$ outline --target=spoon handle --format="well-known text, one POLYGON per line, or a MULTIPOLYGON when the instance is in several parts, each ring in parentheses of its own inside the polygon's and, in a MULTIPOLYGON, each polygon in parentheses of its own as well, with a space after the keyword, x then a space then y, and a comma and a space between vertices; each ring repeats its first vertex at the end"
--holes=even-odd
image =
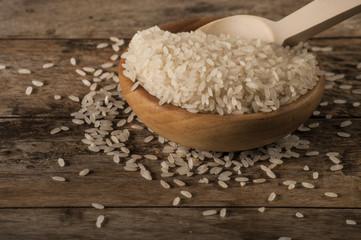
POLYGON ((361 12, 361 0, 315 0, 305 6, 282 19, 276 23, 277 27, 275 29, 276 43, 287 45, 296 45, 299 41, 304 41, 317 34, 358 13, 361 12))

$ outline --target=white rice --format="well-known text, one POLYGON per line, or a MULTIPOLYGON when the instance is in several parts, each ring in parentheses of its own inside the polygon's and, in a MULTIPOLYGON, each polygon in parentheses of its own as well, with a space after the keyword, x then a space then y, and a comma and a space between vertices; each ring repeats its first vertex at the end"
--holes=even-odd
POLYGON ((340 99, 335 99, 333 102, 336 104, 345 104, 347 101, 348 100, 340 99))
POLYGON ((59 95, 54 95, 54 99, 57 100, 61 99, 61 96, 59 95))
POLYGON ((93 75, 93 76, 97 77, 101 75, 103 71, 102 69, 99 69, 95 71, 93 75))
POLYGON ((255 179, 254 178, 253 183, 262 183, 266 182, 266 179, 262 178, 258 178, 260 179, 255 179))
POLYGON ((223 188, 228 188, 228 185, 223 181, 219 180, 218 182, 218 186, 219 185, 223 188))
POLYGON ((86 72, 92 73, 96 70, 94 68, 90 67, 83 67, 83 70, 86 72))
POLYGON ((317 121, 316 123, 312 123, 307 126, 310 128, 315 128, 319 127, 319 123, 317 121))
POLYGON ((149 136, 145 138, 144 137, 144 142, 147 143, 151 142, 154 138, 154 136, 149 136))
POLYGON ((277 193, 273 192, 269 195, 268 200, 268 201, 272 201, 276 198, 276 194, 277 193))
POLYGON ((287 185, 294 184, 295 186, 296 182, 297 181, 290 180, 286 180, 282 182, 284 183, 282 184, 287 185))
POLYGON ((315 179, 318 179, 319 175, 319 173, 317 172, 313 172, 312 176, 314 180, 315 179))
POLYGON ((80 69, 77 69, 75 70, 78 75, 82 76, 86 76, 86 72, 84 72, 84 71, 80 69))
POLYGON ((220 217, 225 217, 227 213, 227 209, 226 208, 222 208, 220 211, 220 217))
POLYGON ((120 48, 118 45, 114 44, 112 44, 112 49, 116 52, 117 52, 121 49, 120 48))
POLYGON ((54 63, 46 63, 44 64, 43 64, 42 68, 43 66, 43 70, 44 69, 50 68, 54 66, 54 63))
POLYGON ((52 176, 52 179, 55 181, 65 182, 67 180, 63 177, 57 176, 52 176))
POLYGON ((33 88, 30 86, 28 86, 25 91, 26 96, 27 95, 31 95, 33 88))
POLYGON ((97 209, 104 209, 104 205, 97 203, 92 203, 91 206, 97 209))
POLYGON ((176 185, 181 186, 185 186, 186 185, 185 182, 184 182, 181 180, 177 179, 173 179, 173 181, 176 185))
POLYGON ((62 126, 60 127, 62 131, 68 131, 70 128, 66 126, 62 126))
POLYGON ((202 215, 205 216, 209 216, 217 214, 217 211, 215 210, 207 210, 203 212, 202 215))
POLYGON ((357 224, 355 220, 353 220, 347 219, 346 222, 347 225, 356 225, 357 224))
POLYGON ((262 213, 265 211, 265 207, 262 207, 258 208, 258 211, 262 213))
POLYGON ((20 74, 29 74, 32 72, 28 69, 19 69, 18 72, 20 74))
POLYGON ((308 165, 305 165, 303 169, 305 171, 309 171, 310 169, 308 165))
POLYGON ((337 80, 343 79, 345 76, 345 74, 337 74, 330 76, 326 76, 326 80, 328 81, 332 81, 333 82, 337 80))
POLYGON ((160 180, 160 183, 163 188, 168 189, 170 188, 170 186, 166 181, 162 180, 160 180))
POLYGON ((97 228, 101 228, 102 226, 102 224, 105 218, 104 215, 99 215, 97 218, 96 222, 96 226, 97 228))
POLYGON ((303 218, 304 216, 302 213, 298 212, 296 212, 295 216, 298 218, 303 218))
POLYGON ((32 83, 34 86, 41 87, 44 85, 43 82, 35 80, 32 80, 32 83))
POLYGON ((331 172, 332 171, 337 171, 343 169, 343 165, 337 164, 330 167, 331 172))
POLYGON ((113 61, 116 61, 119 57, 119 55, 118 54, 114 54, 109 58, 113 61))
POLYGON ((317 111, 313 111, 312 115, 313 113, 313 116, 318 116, 322 113, 321 112, 316 110, 317 111))
POLYGON ((344 90, 348 90, 352 88, 352 85, 347 84, 343 84, 339 86, 339 88, 344 90))
POLYGON ((69 99, 75 102, 79 102, 80 101, 78 97, 71 95, 67 97, 69 98, 69 99))
POLYGON ((78 125, 80 125, 84 124, 84 121, 79 119, 72 119, 72 122, 78 125))
POLYGON ((312 189, 315 188, 315 185, 312 184, 307 182, 303 182, 301 183, 303 187, 312 189))
POLYGON ((360 102, 353 102, 352 105, 354 107, 359 107, 361 104, 360 102))
POLYGON ((325 154, 329 157, 333 156, 337 156, 340 154, 337 152, 329 152, 325 154))
POLYGON ((290 237, 282 237, 278 238, 278 240, 292 240, 292 238, 290 237))
POLYGON ((329 156, 329 158, 333 163, 338 164, 341 162, 340 159, 336 158, 338 157, 333 156, 329 156))
POLYGON ((100 49, 108 47, 108 43, 100 43, 95 47, 99 49, 100 49))
POLYGON ((351 136, 349 133, 341 132, 337 132, 337 135, 341 137, 348 138, 351 136))
POLYGON ((65 162, 63 158, 58 158, 58 160, 57 160, 60 167, 64 167, 65 166, 65 162))
POLYGON ((318 79, 317 74, 320 74, 315 56, 307 51, 305 46, 301 44, 291 49, 278 46, 274 44, 267 44, 259 40, 248 40, 232 38, 228 36, 207 35, 199 31, 174 34, 160 30, 158 26, 136 33, 129 45, 128 51, 122 54, 122 58, 126 59, 124 66, 126 70, 122 73, 134 82, 138 80, 143 87, 152 95, 156 96, 159 100, 159 104, 169 103, 186 109, 191 112, 210 112, 222 114, 238 114, 254 112, 269 112, 277 109, 281 106, 290 103, 314 87, 318 79))
POLYGON ((0 70, 2 70, 6 69, 6 66, 2 64, 0 64, 0 70))
POLYGON ((76 59, 72 57, 71 59, 70 57, 70 61, 71 65, 75 66, 76 64, 76 59))
POLYGON ((343 121, 340 125, 341 128, 343 128, 351 125, 353 123, 349 120, 345 120, 347 121, 343 121))
POLYGON ((175 206, 177 206, 180 202, 180 198, 178 197, 176 197, 173 201, 172 205, 175 206))
POLYGON ((85 176, 91 171, 88 169, 83 169, 83 170, 79 172, 79 176, 85 176))
POLYGON ((183 190, 179 192, 184 196, 188 198, 192 198, 192 194, 188 191, 183 190))
POLYGON ((158 159, 157 156, 156 156, 152 154, 147 154, 143 156, 145 157, 144 158, 151 160, 157 160, 158 159))
POLYGON ((57 127, 53 129, 50 131, 51 136, 52 135, 53 135, 60 132, 61 130, 61 128, 57 127))
POLYGON ((87 87, 91 86, 91 82, 86 79, 82 79, 82 83, 86 86, 89 86, 87 87))
POLYGON ((324 194, 325 196, 334 198, 338 197, 338 194, 337 194, 333 192, 325 192, 324 194))
POLYGON ((105 63, 100 66, 103 68, 109 68, 113 66, 113 63, 109 62, 105 63))
POLYGON ((319 155, 319 152, 317 151, 309 151, 311 152, 306 152, 306 156, 315 156, 319 155))
POLYGON ((116 42, 120 41, 120 39, 114 36, 112 36, 108 39, 111 41, 116 42))

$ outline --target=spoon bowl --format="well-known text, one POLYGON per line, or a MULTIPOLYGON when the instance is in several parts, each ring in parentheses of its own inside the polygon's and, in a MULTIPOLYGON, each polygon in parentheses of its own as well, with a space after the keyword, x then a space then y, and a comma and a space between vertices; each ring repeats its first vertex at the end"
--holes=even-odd
MULTIPOLYGON (((273 142, 289 134, 295 130, 305 121, 309 118, 312 113, 317 107, 323 95, 325 79, 322 75, 314 88, 290 104, 285 105, 274 111, 266 113, 254 113, 235 115, 221 115, 213 113, 193 113, 189 112, 185 109, 168 104, 160 106, 157 98, 149 94, 145 89, 140 86, 134 91, 130 91, 134 83, 128 78, 123 75, 124 68, 122 66, 125 60, 121 59, 119 67, 119 82, 125 98, 132 109, 143 122, 147 126, 155 132, 167 139, 188 147, 204 150, 227 152, 232 151, 238 151, 262 146, 273 142)), ((174 33, 195 30, 204 25, 216 19, 217 18, 199 18, 197 19, 183 20, 163 25, 160 28, 174 33)))

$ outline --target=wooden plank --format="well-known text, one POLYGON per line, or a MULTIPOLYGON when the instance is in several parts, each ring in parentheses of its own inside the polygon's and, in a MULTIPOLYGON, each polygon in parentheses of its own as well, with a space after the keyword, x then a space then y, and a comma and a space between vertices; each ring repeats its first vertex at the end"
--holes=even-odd
MULTIPOLYGON (((116 1, 107 0, 101 1, 73 1, 69 0, 63 1, 58 0, 49 2, 44 1, 4 0, 0 12, 0 38, 107 38, 111 35, 129 39, 137 30, 182 19, 211 16, 227 16, 239 14, 248 14, 261 16, 273 20, 278 20, 310 2, 310 0, 295 1, 280 0, 271 2, 259 0, 255 1, 237 0, 226 1, 210 0, 205 1, 199 0, 176 1, 166 0, 126 1, 128 0, 116 1)), ((357 15, 320 34, 318 37, 361 36, 361 31, 359 27, 361 23, 361 15, 357 15)))
POLYGON ((352 119, 354 124, 344 129, 337 127, 345 119, 312 119, 308 123, 319 121, 320 127, 308 132, 297 133, 298 136, 311 142, 310 150, 295 150, 301 154, 300 159, 290 159, 274 170, 278 178, 270 179, 259 167, 260 162, 254 167, 242 169, 242 176, 247 176, 252 180, 256 178, 266 178, 268 182, 261 184, 250 183, 243 187, 232 180, 228 189, 224 189, 219 186, 214 175, 205 175, 211 180, 210 184, 199 184, 198 180, 205 176, 195 174, 194 177, 176 176, 187 183, 187 187, 177 187, 172 181, 173 177, 166 180, 173 186, 170 190, 162 188, 160 184, 160 161, 166 159, 167 155, 162 154, 162 145, 155 140, 148 145, 142 142, 149 133, 128 128, 131 132, 131 137, 127 145, 133 154, 156 154, 160 160, 139 160, 151 171, 154 181, 149 181, 142 178, 138 172, 127 172, 123 170, 124 162, 128 159, 122 159, 120 164, 115 164, 110 157, 102 153, 91 153, 81 141, 84 127, 76 127, 67 119, 2 119, 0 123, 0 196, 0 207, 31 207, 88 206, 92 202, 100 202, 108 206, 171 206, 173 199, 180 195, 180 190, 188 190, 195 196, 191 199, 182 198, 181 206, 239 206, 326 207, 361 208, 361 201, 361 151, 359 147, 361 128, 361 119, 352 119), (330 168, 333 164, 325 154, 330 151, 338 151, 344 167, 342 171, 331 172, 330 168), (64 124, 71 127, 71 131, 65 132, 50 136, 50 129, 64 124), (288 190, 281 182, 289 179, 297 181, 296 189, 288 190), (337 130, 352 133, 351 138, 341 138, 336 135, 337 130), (316 189, 305 189, 300 185, 304 181, 315 184, 316 189), (323 193, 329 191, 338 193, 340 198, 326 198, 323 193), (50 176, 61 176, 67 178, 68 182, 54 182, 50 176), (318 150, 321 155, 313 157, 306 157, 304 152, 318 150), (92 170, 89 176, 81 177, 77 174, 84 168, 92 170), (58 156, 64 158, 68 166, 61 168, 57 163, 58 156), (278 195, 275 201, 271 202, 266 201, 272 191, 278 195), (313 181, 312 176, 313 171, 319 172, 320 178, 313 181), (309 165, 310 171, 303 171, 304 165, 309 165))
POLYGON ((361 209, 342 209, 282 208, 267 208, 263 214, 259 212, 254 208, 228 208, 228 214, 224 219, 217 215, 204 217, 201 212, 210 208, 115 208, 100 210, 84 208, 54 208, 52 209, 0 209, 0 221, 3 225, 0 229, 0 234, 4 239, 11 240, 28 239, 26 240, 61 239, 168 239, 174 238, 185 239, 277 239, 283 236, 287 236, 293 239, 315 239, 320 240, 325 239, 345 239, 354 240, 359 239, 361 213, 361 209), (96 217, 103 213, 106 219, 101 229, 97 229, 95 225, 96 217), (358 225, 346 225, 346 219, 355 219, 358 225), (304 218, 300 219, 294 216, 297 211, 304 213, 304 218))
MULTIPOLYGON (((87 66, 98 68, 105 62, 109 61, 110 56, 114 53, 110 47, 103 49, 96 49, 96 45, 103 41, 91 40, 1 40, 0 49, 0 63, 7 65, 8 69, 0 70, 0 88, 6 91, 0 91, 1 104, 0 109, 0 117, 69 117, 70 113, 78 110, 79 104, 71 101, 66 97, 72 94, 80 97, 89 92, 88 87, 84 86, 80 79, 92 80, 92 76, 82 77, 75 73, 75 69, 87 66), (34 93, 29 96, 25 95, 26 86, 31 86, 31 80, 42 80, 45 84, 42 88, 34 87, 34 93), (33 73, 29 75, 20 75, 17 71, 21 68, 29 68, 33 73), (42 64, 52 61, 56 66, 49 69, 42 69, 42 64), (68 60, 74 56, 78 61, 79 66, 72 66, 68 60), (56 94, 63 96, 63 100, 56 100, 52 97, 56 94)), ((361 82, 354 78, 361 73, 356 68, 357 63, 361 61, 361 38, 354 39, 330 39, 314 40, 310 41, 311 45, 324 47, 329 46, 333 47, 335 51, 318 53, 327 71, 346 74, 345 79, 337 80, 333 88, 325 93, 324 100, 332 103, 334 99, 340 98, 348 100, 346 104, 330 104, 325 107, 320 107, 321 115, 331 114, 335 117, 361 117, 361 107, 352 107, 352 102, 361 101, 360 95, 351 94, 351 90, 342 90, 338 86, 342 84, 352 84, 354 88, 361 88, 361 82)), ((115 66, 109 70, 117 72, 117 67, 115 66)), ((109 83, 114 83, 110 79, 109 83)))

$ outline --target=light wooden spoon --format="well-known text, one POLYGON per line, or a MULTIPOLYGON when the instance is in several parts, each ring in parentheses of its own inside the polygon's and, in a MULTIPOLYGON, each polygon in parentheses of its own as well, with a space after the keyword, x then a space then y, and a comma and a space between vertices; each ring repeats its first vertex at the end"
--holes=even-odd
MULTIPOLYGON (((290 104, 281 107, 275 111, 267 113, 257 113, 237 115, 226 115, 199 113, 191 113, 184 109, 169 104, 159 105, 159 100, 155 97, 151 95, 143 88, 139 86, 134 92, 130 91, 133 84, 131 80, 123 75, 124 68, 122 66, 125 60, 121 59, 119 67, 119 82, 123 93, 128 103, 136 114, 143 122, 147 126, 160 135, 168 139, 181 144, 185 146, 204 150, 221 151, 238 151, 262 146, 273 142, 283 137, 297 129, 303 122, 307 120, 312 113, 317 107, 322 97, 325 83, 325 78, 322 76, 315 87, 309 92, 290 104)), ((203 25, 215 20, 217 18, 199 18, 197 19, 183 20, 159 26, 163 29, 175 33, 195 30, 203 25)))
POLYGON ((237 37, 251 39, 257 38, 267 42, 273 42, 280 45, 295 45, 302 41, 306 40, 318 33, 323 31, 340 22, 360 12, 361 12, 361 0, 314 0, 300 9, 280 20, 276 22, 261 17, 250 15, 237 15, 224 18, 211 22, 199 28, 202 32, 218 35, 222 33, 237 37))

